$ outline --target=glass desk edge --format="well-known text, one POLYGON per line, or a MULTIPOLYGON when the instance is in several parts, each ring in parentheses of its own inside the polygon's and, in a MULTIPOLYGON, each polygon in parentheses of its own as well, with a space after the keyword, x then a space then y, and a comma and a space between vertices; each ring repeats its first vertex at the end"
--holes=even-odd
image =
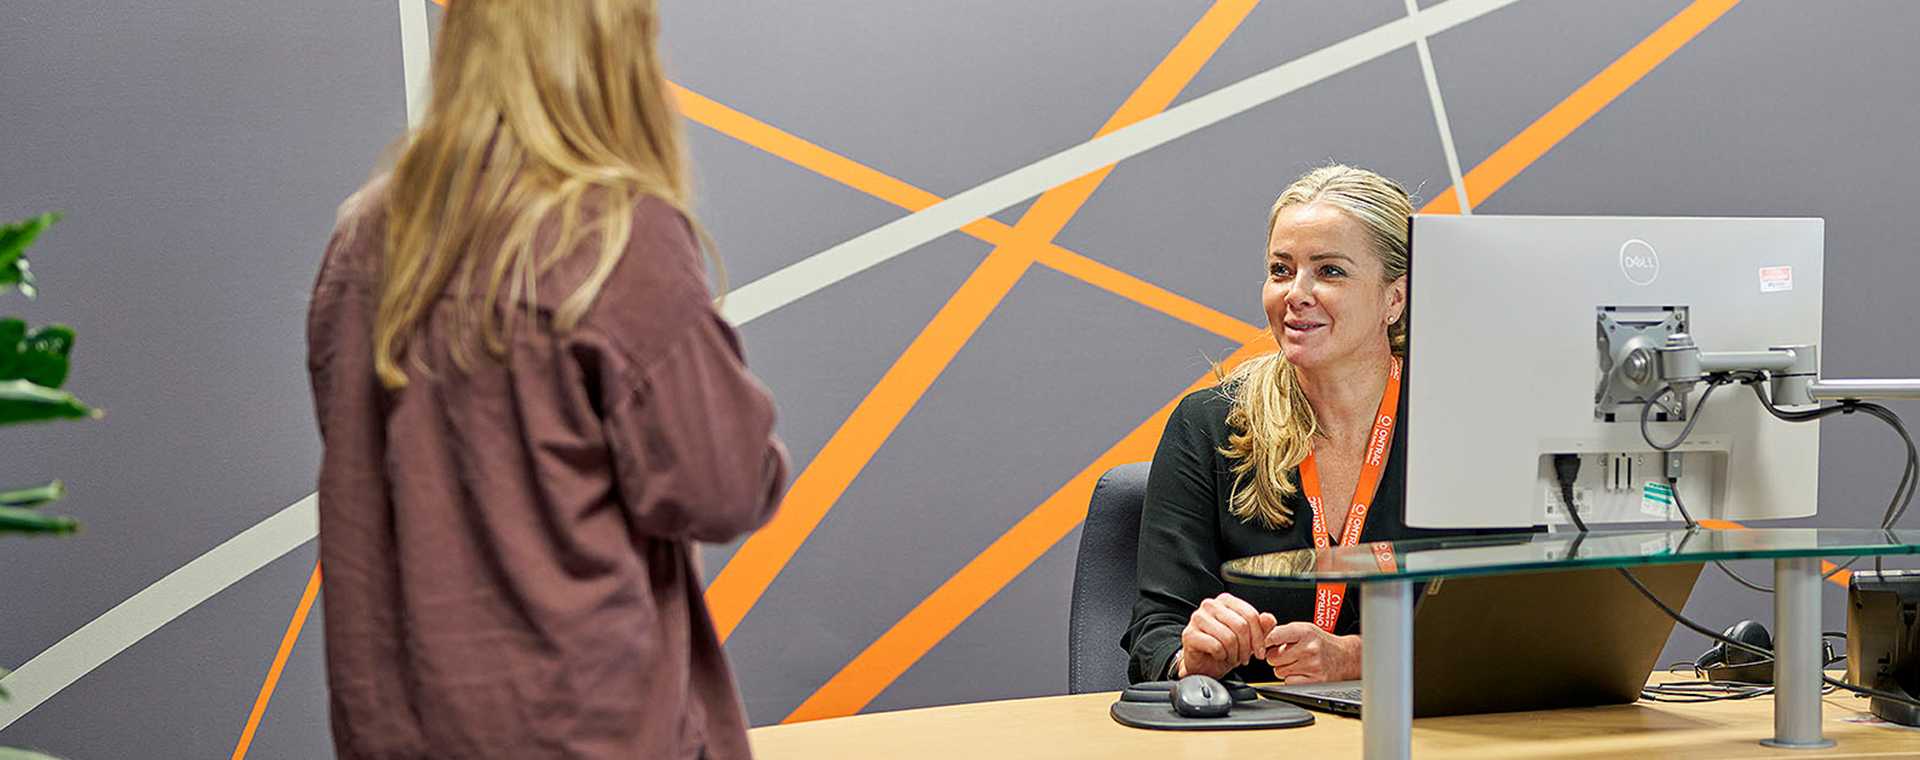
POLYGON ((1323 550, 1301 549, 1239 558, 1222 563, 1220 570, 1223 580, 1243 585, 1266 587, 1303 587, 1325 582, 1352 583, 1412 582, 1476 576, 1738 560, 1808 557, 1880 557, 1920 554, 1920 531, 1910 530, 1794 528, 1723 530, 1703 529, 1658 531, 1595 531, 1582 535, 1570 532, 1514 534, 1527 541, 1512 541, 1501 535, 1479 547, 1469 544, 1486 536, 1367 543, 1323 550), (1242 568, 1256 560, 1323 551, 1334 553, 1334 560, 1381 559, 1383 543, 1391 550, 1383 553, 1399 564, 1407 554, 1403 547, 1418 553, 1426 551, 1469 551, 1475 549, 1549 545, 1534 539, 1549 535, 1576 548, 1575 556, 1554 559, 1546 557, 1467 566, 1408 569, 1402 566, 1391 572, 1354 566, 1321 569, 1317 567, 1284 573, 1253 572, 1242 568), (1829 546, 1738 548, 1685 551, 1673 550, 1602 556, 1577 556, 1577 548, 1590 540, 1642 540, 1719 535, 1752 538, 1768 535, 1801 535, 1822 532, 1851 534, 1846 538, 1864 538, 1866 533, 1885 536, 1883 542, 1844 542, 1829 546), (1461 545, 1429 546, 1424 544, 1449 541, 1461 545))

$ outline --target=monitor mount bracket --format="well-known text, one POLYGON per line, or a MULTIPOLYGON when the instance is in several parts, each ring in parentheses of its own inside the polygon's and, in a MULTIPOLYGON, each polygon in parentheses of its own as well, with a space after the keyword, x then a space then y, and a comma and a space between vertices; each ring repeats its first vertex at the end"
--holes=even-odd
POLYGON ((1637 421, 1643 409, 1654 413, 1650 421, 1685 421, 1689 412, 1687 398, 1712 375, 1748 371, 1765 376, 1772 403, 1782 407, 1806 407, 1824 400, 1920 399, 1920 378, 1862 379, 1820 379, 1817 345, 1777 345, 1761 351, 1702 351, 1688 331, 1690 314, 1687 306, 1600 307, 1595 315, 1599 373, 1595 393, 1595 419, 1603 421, 1637 421))

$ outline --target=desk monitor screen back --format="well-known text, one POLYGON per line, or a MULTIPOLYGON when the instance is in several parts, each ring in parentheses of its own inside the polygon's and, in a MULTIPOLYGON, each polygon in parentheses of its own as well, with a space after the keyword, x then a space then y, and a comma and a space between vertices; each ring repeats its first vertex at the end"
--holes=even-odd
MULTIPOLYGON (((1579 454, 1583 462, 1573 496, 1587 524, 1679 520, 1664 478, 1666 461, 1641 435, 1639 403, 1614 404, 1608 394, 1607 340, 1657 341, 1668 332, 1687 332, 1704 351, 1758 351, 1774 346, 1819 343, 1821 337, 1824 221, 1817 219, 1557 217, 1418 215, 1411 220, 1407 525, 1428 528, 1520 527, 1566 522, 1551 459, 1557 453, 1579 454)), ((1815 513, 1819 425, 1782 423, 1769 416, 1746 386, 1721 387, 1702 408, 1686 407, 1699 420, 1679 451, 1679 495, 1695 518, 1750 519, 1804 517, 1815 513)), ((1664 443, 1679 435, 1682 422, 1651 422, 1653 438, 1664 443)))

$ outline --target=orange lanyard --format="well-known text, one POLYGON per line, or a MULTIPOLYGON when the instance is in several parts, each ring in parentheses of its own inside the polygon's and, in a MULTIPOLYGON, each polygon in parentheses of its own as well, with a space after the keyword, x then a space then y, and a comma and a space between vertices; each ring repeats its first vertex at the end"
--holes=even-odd
MULTIPOLYGON (((1384 470, 1393 437, 1402 372, 1400 361, 1396 356, 1392 363, 1387 384, 1370 434, 1363 464, 1338 546, 1357 545, 1384 470)), ((1322 503, 1320 483, 1314 454, 1310 452, 1300 465, 1299 470, 1306 498, 1312 510, 1312 539, 1316 549, 1328 549, 1332 544, 1322 503)), ((1329 633, 1333 632, 1340 614, 1346 587, 1346 583, 1322 583, 1317 585, 1314 613, 1314 623, 1329 633)))

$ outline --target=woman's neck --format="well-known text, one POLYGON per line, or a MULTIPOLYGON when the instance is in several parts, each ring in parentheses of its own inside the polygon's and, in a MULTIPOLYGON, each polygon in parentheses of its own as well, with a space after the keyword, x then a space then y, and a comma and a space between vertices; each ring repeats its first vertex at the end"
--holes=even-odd
POLYGON ((1391 352, 1383 346, 1379 351, 1356 356, 1331 366, 1299 370, 1302 385, 1317 421, 1321 434, 1336 442, 1348 442, 1365 438, 1373 422, 1388 381, 1387 375, 1393 358, 1391 352))

